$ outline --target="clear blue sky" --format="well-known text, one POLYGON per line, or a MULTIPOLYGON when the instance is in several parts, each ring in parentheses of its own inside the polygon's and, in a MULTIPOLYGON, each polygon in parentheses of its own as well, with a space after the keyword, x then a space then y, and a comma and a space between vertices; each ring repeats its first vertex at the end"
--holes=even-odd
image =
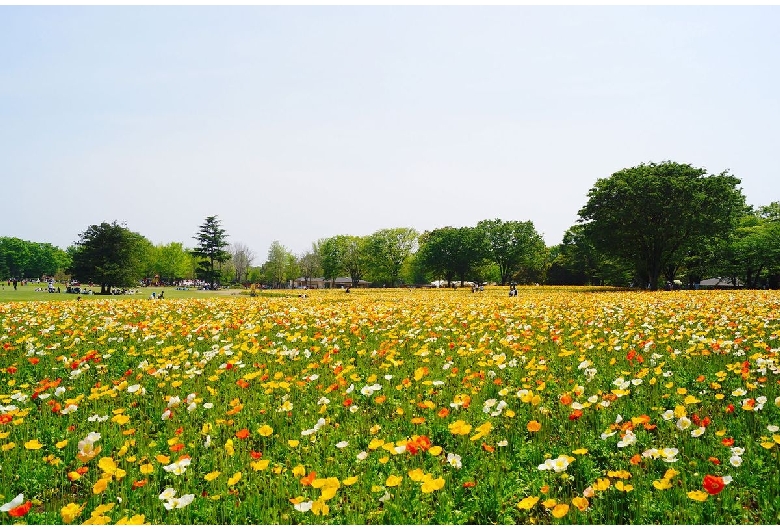
POLYGON ((421 230, 475 224, 482 219, 531 220, 550 246, 560 242, 597 179, 642 162, 672 160, 719 172, 728 169, 740 179, 749 203, 758 207, 780 199, 777 156, 780 137, 780 8, 776 7, 194 7, 0 7, 0 234, 68 246, 89 225, 118 219, 155 242, 181 241, 187 246, 206 216, 218 214, 232 241, 255 249, 259 265, 274 239, 298 254, 319 238, 342 234, 366 235, 380 228, 408 226, 421 230))

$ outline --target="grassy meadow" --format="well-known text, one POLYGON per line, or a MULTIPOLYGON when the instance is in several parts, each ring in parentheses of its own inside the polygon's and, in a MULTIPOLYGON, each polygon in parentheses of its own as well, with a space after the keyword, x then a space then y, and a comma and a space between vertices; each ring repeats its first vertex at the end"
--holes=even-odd
POLYGON ((12 302, 5 285, 0 312, 0 523, 61 524, 65 523, 248 524, 492 524, 780 524, 780 365, 780 293, 771 291, 641 292, 555 288, 523 288, 514 299, 502 287, 471 294, 469 289, 308 291, 306 296, 254 297, 165 289, 166 300, 148 300, 149 287, 138 298, 35 293, 12 302))

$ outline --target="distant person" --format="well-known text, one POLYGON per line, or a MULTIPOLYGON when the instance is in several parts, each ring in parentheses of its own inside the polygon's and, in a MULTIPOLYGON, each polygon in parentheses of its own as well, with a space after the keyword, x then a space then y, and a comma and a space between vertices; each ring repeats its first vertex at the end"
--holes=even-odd
POLYGON ((17 290, 17 280, 15 279, 13 279, 13 286, 14 290, 17 290))
POLYGON ((164 297, 164 291, 161 291, 160 296, 159 294, 159 299, 163 299, 164 297))

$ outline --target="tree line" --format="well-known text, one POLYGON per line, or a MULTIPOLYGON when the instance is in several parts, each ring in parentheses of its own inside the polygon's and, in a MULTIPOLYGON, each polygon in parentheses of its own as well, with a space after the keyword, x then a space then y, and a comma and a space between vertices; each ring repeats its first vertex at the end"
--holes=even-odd
POLYGON ((194 278, 211 287, 234 284, 285 287, 300 277, 307 286, 319 277, 332 287, 340 276, 349 278, 355 287, 365 281, 376 286, 421 285, 436 280, 463 285, 465 281, 530 284, 636 286, 653 289, 678 284, 694 285, 711 276, 731 278, 733 285, 777 288, 780 277, 780 202, 756 208, 747 205, 737 178, 727 172, 713 175, 701 168, 669 161, 626 168, 596 182, 589 192, 576 224, 567 230, 561 243, 548 248, 531 221, 482 220, 474 226, 436 228, 420 233, 412 228, 386 228, 365 236, 342 234, 314 241, 308 251, 296 255, 276 240, 270 245, 264 263, 255 266, 256 256, 245 243, 229 243, 228 235, 217 216, 208 216, 195 234, 192 248, 178 242, 154 245, 147 238, 115 222, 89 226, 76 243, 64 251, 47 243, 33 243, 13 238, 0 238, 0 274, 9 277, 69 276, 101 285, 101 292, 109 292, 112 286, 132 286, 142 279, 170 283, 194 278))

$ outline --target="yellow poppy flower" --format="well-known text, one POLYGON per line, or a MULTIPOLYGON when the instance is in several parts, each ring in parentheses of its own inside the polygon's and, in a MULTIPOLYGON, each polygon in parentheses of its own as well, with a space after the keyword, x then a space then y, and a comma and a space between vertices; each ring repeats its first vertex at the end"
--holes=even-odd
POLYGON ((467 435, 473 427, 462 420, 457 420, 449 425, 450 432, 454 435, 467 435))
POLYGON ((44 446, 36 439, 32 439, 24 444, 24 447, 29 450, 37 450, 42 448, 44 446))
POLYGON ((702 502, 706 500, 708 498, 709 494, 706 492, 698 490, 694 491, 692 491, 687 493, 687 497, 695 501, 702 502))
POLYGON ((102 478, 97 481, 93 487, 93 493, 97 495, 102 493, 102 492, 106 490, 107 486, 108 486, 109 480, 105 478, 102 478))
POLYGON ((254 461, 250 463, 251 468, 256 471, 261 471, 266 469, 269 465, 270 464, 270 460, 257 460, 259 461, 254 461))
POLYGON ((81 505, 73 503, 70 503, 65 506, 61 508, 60 513, 62 519, 64 523, 68 524, 72 522, 77 517, 82 513, 84 506, 85 505, 81 505))
POLYGON ((385 485, 388 487, 395 487, 399 485, 403 481, 403 477, 394 475, 391 474, 386 480, 385 485))
POLYGON ((130 517, 125 516, 115 523, 117 525, 143 525, 145 522, 145 514, 137 514, 130 517))
POLYGON ((586 499, 588 498, 580 497, 574 497, 571 502, 577 509, 581 511, 585 511, 588 507, 590 502, 586 499))
POLYGON ((517 508, 523 510, 529 510, 538 502, 540 498, 536 496, 530 496, 522 500, 517 504, 517 508))
POLYGON ((439 490, 443 488, 445 484, 445 479, 440 477, 436 479, 428 480, 422 483, 421 487, 422 493, 430 493, 439 490))

